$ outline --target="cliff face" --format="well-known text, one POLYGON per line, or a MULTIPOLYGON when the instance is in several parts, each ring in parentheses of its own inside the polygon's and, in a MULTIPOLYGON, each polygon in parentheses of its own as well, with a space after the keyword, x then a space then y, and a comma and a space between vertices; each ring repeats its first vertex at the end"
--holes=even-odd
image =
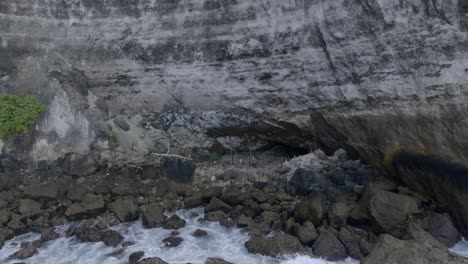
POLYGON ((217 141, 230 148, 245 144, 247 135, 257 146, 269 141, 305 148, 321 148, 328 150, 344 147, 370 162, 380 163, 388 151, 408 149, 468 163, 468 2, 461 0, 207 0, 17 0, 0 2, 0 88, 5 92, 36 93, 49 108, 29 137, 11 137, 0 144, 4 151, 38 160, 53 160, 68 152, 97 151, 103 159, 139 159, 152 152, 168 152, 189 155, 206 155, 217 141))

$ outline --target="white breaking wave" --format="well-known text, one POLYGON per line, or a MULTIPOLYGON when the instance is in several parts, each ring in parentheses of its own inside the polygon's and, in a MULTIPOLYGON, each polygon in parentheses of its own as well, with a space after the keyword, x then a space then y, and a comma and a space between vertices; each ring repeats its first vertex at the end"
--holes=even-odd
POLYGON ((464 257, 468 258, 468 241, 464 239, 463 239, 452 248, 449 250, 455 253, 464 257))
MULTIPOLYGON (((201 209, 178 211, 180 217, 184 218, 187 222, 186 226, 178 231, 184 240, 180 246, 173 248, 167 248, 161 241, 170 235, 171 231, 160 228, 148 229, 144 228, 140 220, 130 224, 122 224, 112 228, 118 231, 125 237, 125 241, 130 241, 136 244, 126 247, 122 253, 115 256, 109 255, 117 251, 122 247, 113 248, 106 246, 102 242, 96 243, 83 243, 74 238, 63 237, 47 243, 39 249, 37 254, 30 258, 20 261, 29 264, 44 264, 48 263, 59 264, 127 264, 129 255, 137 251, 145 251, 145 257, 156 256, 171 264, 204 263, 207 257, 218 257, 237 264, 318 264, 340 263, 345 264, 357 264, 357 261, 350 259, 340 262, 331 262, 306 256, 287 256, 283 258, 275 258, 249 254, 243 244, 250 238, 245 230, 234 228, 226 228, 216 223, 205 222, 199 223, 196 218, 188 218, 192 212, 202 213, 201 209), (193 237, 192 233, 198 228, 208 232, 207 237, 197 238, 193 237)), ((8 260, 9 256, 20 249, 20 242, 31 241, 39 238, 39 234, 29 233, 8 241, 0 252, 0 263, 13 264, 20 260, 8 260)), ((68 226, 63 226, 56 229, 63 235, 68 226)))

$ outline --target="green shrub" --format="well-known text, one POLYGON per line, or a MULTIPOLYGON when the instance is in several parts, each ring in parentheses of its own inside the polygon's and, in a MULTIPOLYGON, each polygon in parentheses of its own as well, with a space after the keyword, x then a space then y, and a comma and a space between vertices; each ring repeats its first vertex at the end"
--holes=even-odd
POLYGON ((19 134, 26 133, 31 125, 33 124, 38 115, 45 111, 45 107, 41 104, 35 96, 29 95, 20 95, 0 94, 0 139, 5 137, 9 133, 17 133, 19 134))
POLYGON ((215 152, 211 152, 210 155, 210 161, 218 161, 219 159, 219 155, 215 152))

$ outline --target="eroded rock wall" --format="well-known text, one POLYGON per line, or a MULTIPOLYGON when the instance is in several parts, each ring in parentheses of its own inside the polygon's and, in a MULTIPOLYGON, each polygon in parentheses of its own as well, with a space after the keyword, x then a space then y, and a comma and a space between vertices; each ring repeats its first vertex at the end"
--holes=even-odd
POLYGON ((38 94, 48 110, 29 137, 9 137, 2 151, 30 157, 34 160, 53 160, 68 152, 98 151, 103 158, 113 160, 146 158, 151 153, 177 153, 194 156, 206 156, 217 141, 231 148, 247 143, 246 134, 252 143, 260 145, 269 140, 304 148, 322 148, 329 151, 342 146, 375 164, 380 164, 388 150, 411 148, 418 152, 435 154, 464 162, 468 162, 468 113, 468 4, 463 0, 285 0, 204 0, 19 0, 0 2, 0 85, 2 91, 38 94))

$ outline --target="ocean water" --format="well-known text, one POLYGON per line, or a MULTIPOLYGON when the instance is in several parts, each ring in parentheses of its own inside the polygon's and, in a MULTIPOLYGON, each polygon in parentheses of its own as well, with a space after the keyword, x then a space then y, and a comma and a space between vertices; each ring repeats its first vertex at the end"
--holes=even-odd
POLYGON ((468 241, 465 239, 463 239, 452 248, 449 250, 457 254, 465 257, 468 258, 468 241))
POLYGON ((178 215, 187 221, 186 226, 178 231, 184 240, 180 246, 173 248, 166 248, 161 241, 170 235, 171 231, 160 228, 145 229, 140 220, 130 224, 122 224, 112 228, 118 231, 125 237, 125 241, 131 241, 136 244, 126 247, 122 253, 115 256, 109 256, 114 252, 118 251, 121 247, 114 248, 106 246, 102 242, 96 243, 82 243, 73 238, 64 238, 64 232, 69 226, 61 226, 56 229, 63 237, 47 243, 39 249, 37 254, 27 260, 13 260, 7 258, 19 249, 21 242, 32 241, 39 238, 39 234, 31 233, 19 236, 7 242, 0 252, 0 263, 11 264, 18 262, 23 262, 30 264, 127 264, 129 255, 137 251, 145 251, 145 257, 156 256, 171 264, 194 263, 204 263, 207 257, 218 257, 237 264, 329 264, 333 263, 348 264, 355 264, 359 262, 351 259, 339 262, 331 262, 306 256, 287 256, 276 258, 249 254, 243 244, 250 238, 245 230, 234 228, 226 228, 216 223, 205 222, 201 223, 194 218, 188 218, 193 211, 202 214, 202 209, 178 211, 178 215), (198 227, 208 232, 208 236, 201 238, 196 238, 191 235, 198 227))

